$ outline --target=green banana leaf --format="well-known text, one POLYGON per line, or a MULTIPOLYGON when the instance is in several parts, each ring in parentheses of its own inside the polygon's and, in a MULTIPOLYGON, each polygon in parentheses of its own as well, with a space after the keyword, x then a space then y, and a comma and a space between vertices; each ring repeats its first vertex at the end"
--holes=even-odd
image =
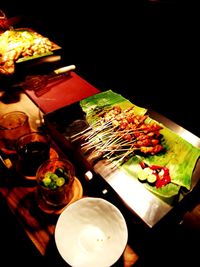
POLYGON ((98 119, 98 113, 104 110, 111 108, 115 105, 119 105, 123 110, 133 106, 135 114, 142 115, 144 115, 147 111, 147 109, 135 105, 121 95, 112 91, 113 90, 107 90, 107 91, 96 94, 80 101, 80 105, 82 109, 86 114, 86 118, 88 122, 88 123, 92 123, 96 119, 98 119))
MULTIPOLYGON (((163 128, 160 132, 163 136, 162 140, 162 144, 165 148, 165 151, 152 156, 153 155, 148 156, 134 155, 129 160, 119 167, 123 171, 128 173, 134 178, 132 179, 137 179, 137 173, 141 168, 138 162, 142 161, 149 165, 153 164, 168 167, 171 179, 171 183, 168 184, 160 188, 156 188, 156 187, 147 183, 144 183, 144 186, 149 190, 160 197, 169 198, 178 195, 181 187, 183 187, 190 191, 191 185, 192 174, 196 163, 200 155, 200 149, 194 146, 166 127, 161 124, 163 128)), ((81 107, 86 114, 86 117, 89 123, 94 121, 97 117, 98 111, 104 109, 111 107, 115 105, 119 105, 123 110, 134 105, 134 110, 136 114, 140 115, 144 115, 147 111, 147 109, 137 106, 132 103, 121 95, 116 93, 111 90, 108 90, 85 99, 80 102, 81 107)), ((152 118, 147 118, 146 123, 152 122, 152 118)))
MULTIPOLYGON (((137 179, 137 175, 141 168, 139 164, 140 161, 146 162, 148 164, 154 164, 164 166, 159 160, 151 161, 151 160, 153 157, 154 156, 148 157, 144 157, 136 155, 131 158, 125 163, 120 167, 121 170, 126 172, 134 178, 137 179)), ((170 198, 178 194, 180 190, 180 185, 172 183, 170 183, 160 188, 156 188, 156 187, 144 182, 144 186, 149 190, 157 195, 161 197, 168 198, 170 198)))

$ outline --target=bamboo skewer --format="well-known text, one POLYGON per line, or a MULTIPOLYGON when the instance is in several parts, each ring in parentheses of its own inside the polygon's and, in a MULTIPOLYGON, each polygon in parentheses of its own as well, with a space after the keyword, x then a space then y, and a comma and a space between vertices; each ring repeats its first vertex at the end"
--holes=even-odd
POLYGON ((156 127, 149 127, 149 125, 144 125, 144 120, 148 117, 147 115, 140 118, 139 119, 133 115, 133 119, 135 119, 134 123, 132 128, 126 129, 121 129, 119 126, 124 114, 132 115, 127 113, 133 108, 130 108, 120 113, 121 116, 118 121, 114 115, 108 119, 103 117, 98 120, 94 121, 91 125, 82 131, 70 137, 72 142, 76 141, 79 139, 84 141, 81 145, 81 149, 83 153, 87 153, 91 151, 91 155, 88 157, 92 158, 92 154, 96 158, 98 155, 111 161, 115 161, 113 166, 115 167, 120 164, 121 164, 131 155, 135 155, 135 151, 140 149, 140 147, 135 147, 134 145, 138 140, 142 141, 152 137, 148 133, 156 132, 160 129, 156 127), (144 133, 144 136, 140 135, 140 134, 144 133))

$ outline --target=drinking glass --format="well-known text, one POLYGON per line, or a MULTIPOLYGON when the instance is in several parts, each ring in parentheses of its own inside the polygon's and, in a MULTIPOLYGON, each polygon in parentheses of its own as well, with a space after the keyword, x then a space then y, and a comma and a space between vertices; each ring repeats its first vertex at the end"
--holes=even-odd
POLYGON ((25 176, 35 176, 38 168, 42 163, 50 158, 50 140, 49 136, 45 133, 41 132, 32 132, 27 134, 23 135, 17 140, 16 145, 16 149, 18 157, 18 168, 21 173, 25 176))
POLYGON ((71 200, 72 194, 72 187, 74 180, 75 174, 75 170, 73 164, 69 160, 63 159, 57 158, 59 159, 51 159, 44 162, 38 169, 36 175, 37 182, 38 188, 38 194, 41 199, 48 205, 55 208, 60 208, 67 204, 71 200))
POLYGON ((16 140, 21 136, 31 131, 29 122, 29 118, 27 114, 25 112, 21 111, 12 111, 2 115, 0 119, 0 136, 5 145, 6 148, 11 150, 15 150, 15 148, 16 140))

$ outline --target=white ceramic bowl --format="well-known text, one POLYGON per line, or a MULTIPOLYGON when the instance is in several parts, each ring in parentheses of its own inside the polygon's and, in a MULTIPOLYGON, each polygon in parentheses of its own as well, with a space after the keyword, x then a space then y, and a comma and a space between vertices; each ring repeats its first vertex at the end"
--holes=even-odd
POLYGON ((64 260, 70 265, 74 267, 108 267, 114 264, 121 256, 126 246, 128 238, 128 232, 125 220, 118 208, 109 202, 101 198, 85 197, 67 206, 60 215, 57 222, 55 230, 55 240, 58 251, 64 260))

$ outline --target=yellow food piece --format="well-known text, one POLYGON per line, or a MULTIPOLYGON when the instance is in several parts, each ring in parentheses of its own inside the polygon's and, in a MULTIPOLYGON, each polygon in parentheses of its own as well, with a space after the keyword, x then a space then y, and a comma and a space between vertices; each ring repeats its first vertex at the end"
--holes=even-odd
POLYGON ((17 30, 11 29, 13 30, 8 30, 4 32, 0 35, 0 73, 5 74, 3 75, 9 74, 13 74, 15 70, 15 63, 19 58, 23 58, 32 56, 41 55, 49 52, 53 50, 54 45, 48 38, 44 37, 37 33, 30 30, 17 30))

